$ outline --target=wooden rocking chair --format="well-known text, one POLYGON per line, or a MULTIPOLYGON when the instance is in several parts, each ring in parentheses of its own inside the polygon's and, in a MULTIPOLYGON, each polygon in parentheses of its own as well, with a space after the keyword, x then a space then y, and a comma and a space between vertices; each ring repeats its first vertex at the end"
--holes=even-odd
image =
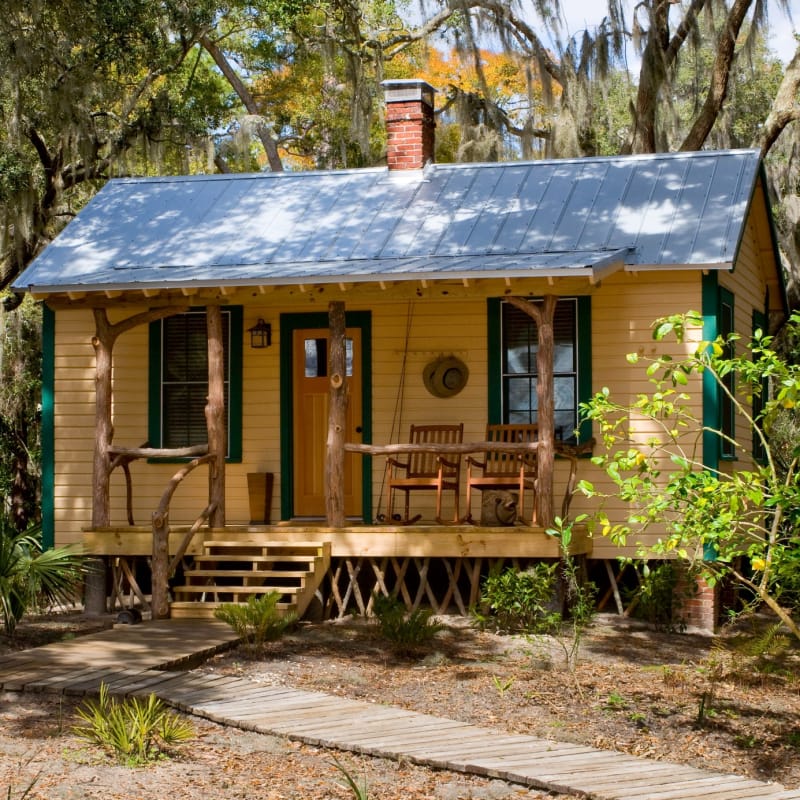
MULTIPOLYGON (((529 454, 513 453, 487 450, 482 459, 470 456, 467 457, 466 521, 472 523, 471 506, 472 490, 498 490, 518 492, 516 518, 523 521, 525 489, 530 489, 532 494, 536 491, 537 469, 537 457, 534 451, 529 454)), ((507 444, 534 442, 538 437, 538 424, 488 424, 485 441, 507 444)), ((533 511, 531 524, 535 524, 533 511)))
MULTIPOLYGON (((442 495, 444 491, 453 491, 455 510, 453 522, 459 522, 459 498, 461 455, 439 454, 432 452, 415 452, 408 454, 407 462, 391 458, 387 459, 386 473, 387 517, 393 519, 394 492, 401 491, 405 493, 403 524, 413 524, 422 518, 420 514, 410 519, 410 494, 415 491, 436 491, 436 521, 442 524, 442 495)), ((463 424, 444 425, 411 425, 409 440, 410 444, 431 444, 436 445, 459 444, 463 442, 463 424)))

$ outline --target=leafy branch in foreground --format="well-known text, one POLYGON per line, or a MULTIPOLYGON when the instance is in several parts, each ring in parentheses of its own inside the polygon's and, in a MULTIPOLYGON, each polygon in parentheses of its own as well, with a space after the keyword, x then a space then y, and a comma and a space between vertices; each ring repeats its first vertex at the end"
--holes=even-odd
POLYGON ((41 525, 33 526, 23 533, 17 533, 0 518, 0 613, 6 634, 12 636, 21 617, 30 609, 45 607, 61 602, 66 603, 75 599, 75 591, 84 575, 84 563, 81 555, 67 548, 41 549, 41 525))
MULTIPOLYGON (((796 433, 790 442, 782 441, 776 435, 787 415, 794 416, 800 393, 800 367, 778 352, 774 338, 758 330, 746 347, 734 352, 739 335, 698 342, 686 356, 675 359, 666 353, 648 358, 647 375, 654 388, 651 393, 640 393, 632 404, 617 403, 606 388, 581 408, 583 415, 598 424, 607 452, 592 459, 603 468, 616 487, 615 496, 629 504, 630 513, 624 524, 613 524, 601 515, 601 532, 622 545, 630 535, 656 527, 661 537, 645 552, 657 556, 675 555, 688 561, 711 586, 724 577, 731 578, 750 593, 754 603, 764 603, 800 640, 800 629, 785 604, 784 584, 800 557, 800 538, 795 523, 800 516, 800 486, 796 477, 800 445, 796 433), (714 384, 734 423, 723 429, 703 424, 700 407, 686 390, 703 382, 714 384), (710 442, 736 455, 745 468, 728 471, 703 464, 704 450, 710 442), (754 443, 735 438, 733 430, 745 431, 754 443)), ((657 320, 652 337, 660 343, 672 335, 682 346, 693 328, 702 327, 702 318, 696 311, 657 320)), ((800 315, 792 314, 787 329, 788 336, 800 336, 800 315)), ((588 496, 610 498, 585 480, 578 485, 588 496)), ((632 365, 645 360, 640 354, 627 357, 632 365)))

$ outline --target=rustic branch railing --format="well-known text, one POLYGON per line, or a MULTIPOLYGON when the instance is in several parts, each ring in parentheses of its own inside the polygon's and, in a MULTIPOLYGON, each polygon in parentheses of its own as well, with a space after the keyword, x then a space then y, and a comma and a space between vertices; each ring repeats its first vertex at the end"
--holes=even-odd
MULTIPOLYGON (((169 616, 168 583, 169 579, 169 507, 171 499, 179 484, 196 468, 207 462, 213 466, 216 460, 215 454, 208 453, 190 461, 174 474, 163 494, 157 510, 152 514, 153 547, 152 566, 152 592, 151 607, 153 619, 163 619, 169 616)), ((216 504, 213 500, 190 529, 191 537, 200 529, 204 515, 209 516, 216 508, 216 504)))
POLYGON ((208 454, 208 445, 204 444, 182 448, 167 449, 149 447, 146 443, 138 448, 109 447, 107 451, 109 458, 109 475, 118 467, 122 468, 126 483, 126 501, 127 521, 130 526, 135 525, 133 514, 133 496, 132 479, 129 467, 130 463, 138 459, 170 459, 191 458, 208 454))
MULTIPOLYGON (((525 442, 497 442, 484 441, 447 444, 423 443, 401 443, 385 445, 354 443, 345 443, 344 451, 374 456, 388 456, 421 452, 448 455, 493 452, 516 453, 523 457, 527 455, 535 456, 541 444, 539 441, 525 442)), ((555 454, 570 461, 570 470, 561 507, 562 520, 567 518, 572 497, 577 481, 577 469, 579 456, 590 453, 594 444, 594 439, 578 445, 573 445, 562 442, 555 442, 555 454)))
POLYGON ((169 555, 169 507, 173 496, 180 483, 197 467, 209 462, 213 473, 216 458, 215 454, 210 452, 207 444, 181 448, 154 448, 146 446, 135 448, 109 447, 107 451, 110 461, 110 471, 118 467, 122 467, 126 480, 126 495, 128 523, 133 526, 132 499, 133 492, 129 464, 138 459, 171 459, 192 458, 172 476, 162 495, 159 505, 152 515, 153 544, 152 551, 152 580, 151 611, 154 619, 169 617, 168 584, 169 578, 188 548, 195 534, 217 509, 217 502, 212 500, 202 512, 184 536, 171 561, 169 555))

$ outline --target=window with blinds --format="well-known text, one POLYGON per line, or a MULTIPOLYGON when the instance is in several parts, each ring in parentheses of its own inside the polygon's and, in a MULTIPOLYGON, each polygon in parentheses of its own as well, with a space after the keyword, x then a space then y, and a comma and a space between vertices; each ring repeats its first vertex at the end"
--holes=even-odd
MULTIPOLYGON (((507 303, 502 303, 501 329, 503 404, 503 418, 506 423, 536 423, 538 414, 537 385, 538 379, 536 359, 538 350, 538 332, 536 322, 522 311, 507 303)), ((554 414, 556 439, 571 440, 578 425, 578 318, 576 298, 561 298, 557 303, 554 319, 554 414)))
MULTIPOLYGON (((161 389, 162 411, 161 424, 162 432, 161 439, 163 447, 174 448, 206 443, 207 439, 205 408, 208 389, 208 370, 206 316, 204 312, 189 312, 162 320, 162 374, 161 389)), ((222 311, 224 356, 225 396, 226 411, 229 407, 230 365, 230 313, 222 311)))
MULTIPOLYGON (((205 309, 198 309, 151 323, 149 361, 149 441, 153 447, 178 448, 206 443, 207 439, 205 409, 208 387, 207 336, 205 309)), ((241 306, 228 306, 222 310, 224 369, 224 394, 228 436, 227 461, 240 461, 242 452, 242 365, 243 311, 241 306)))

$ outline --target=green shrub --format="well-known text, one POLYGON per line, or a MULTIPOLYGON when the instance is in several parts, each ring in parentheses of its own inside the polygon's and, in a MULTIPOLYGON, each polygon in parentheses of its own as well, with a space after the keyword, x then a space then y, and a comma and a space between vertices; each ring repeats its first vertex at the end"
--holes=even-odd
POLYGON ((276 607, 281 597, 280 592, 274 591, 259 597, 249 597, 247 604, 225 603, 215 610, 215 617, 231 626, 238 636, 245 642, 252 653, 258 654, 267 642, 274 641, 280 638, 286 630, 296 622, 296 615, 292 613, 284 614, 276 607))
POLYGON ((133 697, 118 701, 109 697, 108 686, 101 683, 98 699, 87 700, 76 712, 83 723, 74 727, 74 734, 99 745, 114 755, 120 763, 132 766, 148 763, 162 756, 170 746, 189 740, 195 735, 190 723, 171 711, 153 693, 146 699, 133 697))
POLYGON ((412 655, 425 647, 444 626, 431 620, 433 613, 430 609, 420 609, 407 613, 403 604, 396 598, 375 594, 373 598, 373 610, 381 636, 389 642, 398 654, 412 655))
POLYGON ((540 562, 525 570, 510 567, 503 571, 494 570, 484 581, 481 597, 481 610, 475 613, 481 623, 494 625, 500 631, 542 634, 557 631, 561 622, 561 614, 551 608, 557 593, 557 563, 540 562))
MULTIPOLYGON (((678 567, 673 561, 664 561, 651 568, 646 561, 636 566, 639 584, 634 593, 635 604, 632 613, 635 618, 644 620, 660 630, 667 632, 684 631, 686 626, 679 614, 680 607, 678 593, 681 581, 678 567)), ((688 581, 687 586, 692 584, 688 581)))

